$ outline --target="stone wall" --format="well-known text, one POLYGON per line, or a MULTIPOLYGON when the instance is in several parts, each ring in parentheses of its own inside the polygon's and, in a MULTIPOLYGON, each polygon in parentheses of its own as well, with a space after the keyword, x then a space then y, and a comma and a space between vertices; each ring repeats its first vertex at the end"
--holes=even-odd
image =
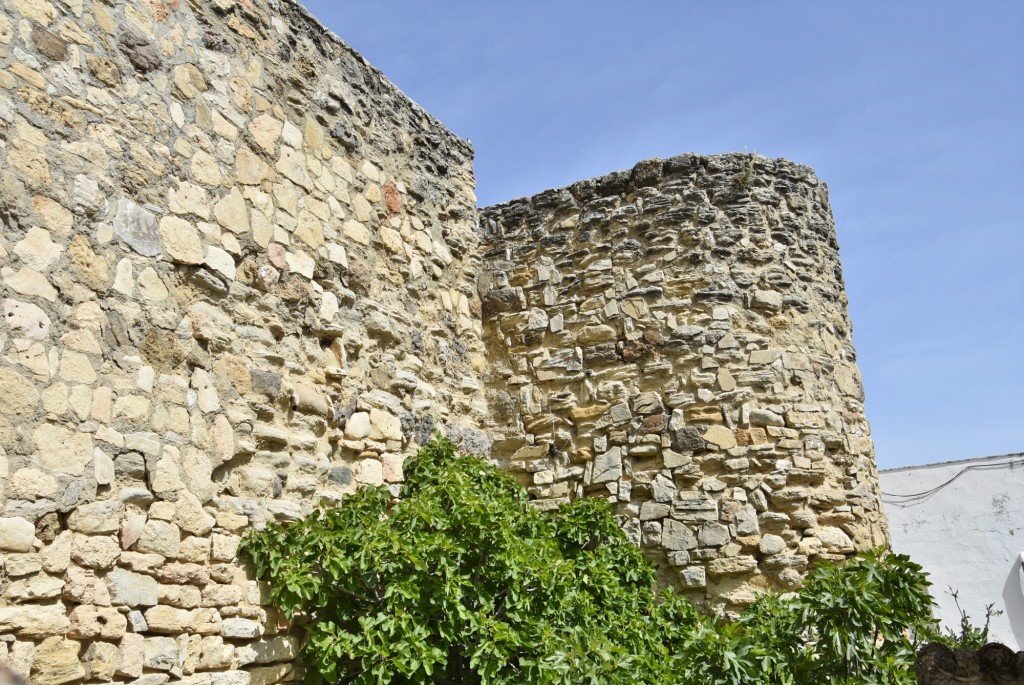
POLYGON ((320 499, 335 500, 362 484, 400 483, 403 455, 443 426, 471 453, 490 449, 481 427, 487 411, 480 380, 483 358, 476 280, 478 253, 471 151, 294 3, 265 0, 0 0, 0 296, 4 311, 0 336, 0 659, 42 685, 80 681, 259 685, 301 678, 293 666, 297 643, 234 558, 240 537, 248 527, 302 515, 320 499))
POLYGON ((298 517, 365 484, 400 485, 403 457, 441 428, 467 452, 490 455, 524 478, 540 507, 594 494, 614 500, 627 531, 675 582, 706 608, 734 609, 765 586, 792 587, 809 564, 887 542, 825 187, 804 167, 742 155, 644 162, 632 170, 485 210, 478 225, 470 145, 452 135, 291 0, 0 0, 0 577, 0 660, 42 685, 107 682, 266 685, 302 679, 296 636, 235 557, 246 529, 298 517))
POLYGON ((491 355, 487 386, 497 434, 492 454, 516 472, 545 507, 579 496, 597 494, 613 501, 629 535, 662 567, 664 580, 681 586, 698 604, 726 610, 749 603, 760 587, 794 587, 809 564, 888 543, 857 367, 827 189, 807 167, 743 154, 648 161, 626 171, 482 210, 485 258, 481 280, 485 337, 491 355))
POLYGON ((916 682, 920 685, 1024 685, 1024 652, 1015 652, 1004 644, 990 642, 977 651, 963 650, 954 650, 939 643, 929 643, 919 652, 916 663, 916 682))

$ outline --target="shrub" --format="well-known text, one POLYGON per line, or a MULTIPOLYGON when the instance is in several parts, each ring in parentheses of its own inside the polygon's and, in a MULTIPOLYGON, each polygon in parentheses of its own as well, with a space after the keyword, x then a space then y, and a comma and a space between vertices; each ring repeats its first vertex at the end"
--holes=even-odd
POLYGON ((305 653, 310 681, 331 683, 470 684, 795 683, 911 682, 915 639, 930 623, 927 585, 920 568, 901 556, 870 555, 842 566, 813 569, 800 593, 788 598, 766 593, 735 623, 698 614, 686 600, 670 591, 655 596, 653 568, 616 525, 607 501, 581 498, 549 514, 530 507, 526 491, 510 476, 478 459, 457 455, 451 442, 438 437, 405 463, 406 481, 396 503, 384 488, 364 488, 347 498, 341 507, 320 509, 301 521, 252 533, 241 544, 255 566, 256 577, 269 581, 271 601, 291 616, 302 613, 308 621, 305 653))

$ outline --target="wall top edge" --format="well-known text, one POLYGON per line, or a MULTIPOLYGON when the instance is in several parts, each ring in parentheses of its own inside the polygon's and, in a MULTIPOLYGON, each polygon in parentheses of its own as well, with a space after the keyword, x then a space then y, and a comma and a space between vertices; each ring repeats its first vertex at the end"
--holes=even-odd
MULTIPOLYGON (((409 96, 383 73, 336 33, 324 25, 322 21, 298 0, 278 0, 277 4, 294 16, 291 18, 304 21, 309 25, 305 28, 316 32, 342 50, 348 53, 369 71, 386 87, 392 90, 408 103, 412 109, 422 114, 448 138, 450 143, 459 146, 471 159, 475 153, 472 143, 451 131, 445 124, 409 96)), ((310 32, 310 37, 316 35, 310 32)))
POLYGON ((1021 465, 1024 466, 1024 453, 1009 453, 1006 454, 957 460, 946 461, 912 465, 887 469, 879 469, 879 474, 906 472, 927 469, 939 468, 969 464, 978 464, 991 463, 1008 460, 1011 461, 1019 460, 1021 465))
POLYGON ((616 171, 584 180, 559 188, 545 190, 531 196, 523 196, 482 208, 481 213, 501 212, 505 209, 526 204, 535 205, 538 200, 543 204, 545 199, 567 192, 578 196, 590 189, 596 189, 596 196, 618 195, 627 190, 656 185, 668 177, 678 176, 702 170, 710 174, 741 173, 750 168, 755 175, 785 177, 811 185, 826 185, 817 176, 811 167, 782 158, 770 158, 754 153, 733 152, 709 155, 686 153, 668 158, 653 158, 639 162, 629 169, 616 171))

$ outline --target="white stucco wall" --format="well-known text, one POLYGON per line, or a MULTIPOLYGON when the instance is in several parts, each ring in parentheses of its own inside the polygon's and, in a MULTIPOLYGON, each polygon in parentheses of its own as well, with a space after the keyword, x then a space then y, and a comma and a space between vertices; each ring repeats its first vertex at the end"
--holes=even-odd
POLYGON ((894 551, 908 555, 930 574, 932 593, 938 604, 937 615, 944 625, 956 629, 959 625, 959 614, 947 588, 958 590, 960 605, 977 625, 983 622, 986 604, 993 604, 1004 613, 992 619, 990 638, 1016 649, 1024 648, 1024 574, 1020 566, 1024 550, 1024 453, 1004 456, 887 470, 880 473, 885 508, 889 521, 894 551))

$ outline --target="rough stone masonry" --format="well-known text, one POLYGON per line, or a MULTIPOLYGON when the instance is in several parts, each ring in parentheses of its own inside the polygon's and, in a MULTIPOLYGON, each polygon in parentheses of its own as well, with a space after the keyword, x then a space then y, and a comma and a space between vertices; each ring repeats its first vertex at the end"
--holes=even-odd
POLYGON ((854 353, 827 190, 807 167, 740 154, 703 158, 693 155, 643 162, 633 169, 482 210, 485 261, 480 281, 490 365, 486 377, 496 424, 493 455, 522 477, 540 506, 553 507, 573 496, 596 495, 615 501, 627 534, 660 566, 664 583, 677 584, 698 606, 727 610, 753 602, 755 592, 768 587, 793 588, 814 560, 839 560, 859 549, 889 544, 854 353))
POLYGON ((680 585, 707 608, 733 608, 767 585, 790 587, 816 559, 837 558, 887 541, 825 188, 806 167, 742 155, 645 162, 632 170, 477 213, 471 150, 290 0, 0 0, 0 615, 0 660, 41 685, 92 683, 267 685, 301 679, 298 633, 272 609, 235 554, 246 529, 298 517, 365 484, 400 486, 403 457, 441 428, 466 451, 491 456, 526 480, 540 507, 585 494, 612 498, 630 535, 661 565, 664 582, 680 585))

